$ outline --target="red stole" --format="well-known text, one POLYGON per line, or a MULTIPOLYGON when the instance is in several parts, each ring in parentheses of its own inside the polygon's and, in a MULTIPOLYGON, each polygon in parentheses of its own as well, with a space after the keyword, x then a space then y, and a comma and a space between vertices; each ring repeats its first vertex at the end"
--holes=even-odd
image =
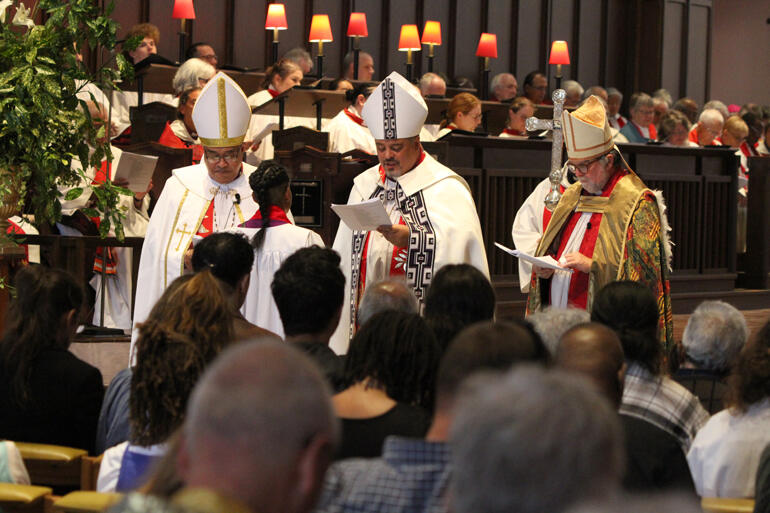
MULTIPOLYGON (((8 234, 16 234, 21 235, 25 234, 22 228, 11 219, 7 219, 9 226, 6 232, 8 234)), ((25 250, 25 256, 24 261, 29 263, 29 256, 28 245, 24 244, 19 245, 25 250)))
POLYGON ((280 94, 279 92, 278 92, 270 86, 267 90, 271 95, 272 98, 274 98, 280 94))
POLYGON ((349 118, 354 122, 363 127, 366 127, 364 120, 360 117, 354 113, 352 112, 347 108, 346 107, 343 111, 347 116, 349 118))
MULTIPOLYGON (((586 309, 588 296, 589 274, 575 270, 570 281, 568 296, 568 305, 577 308, 586 309)), ((592 258, 602 218, 602 213, 593 213, 591 217, 579 248, 579 252, 587 257, 592 258)), ((559 260, 563 255, 567 242, 579 219, 584 213, 575 211, 561 232, 559 249, 554 259, 559 260)), ((609 197, 614 187, 621 178, 626 175, 627 171, 617 171, 610 179, 600 195, 604 197, 609 197)), ((544 215, 544 226, 547 224, 544 215)))
MULTIPOLYGON (((291 224, 291 223, 283 209, 275 205, 271 205, 268 214, 269 224, 268 222, 268 227, 278 226, 284 224, 291 224)), ((255 214, 247 221, 239 225, 240 227, 255 228, 262 228, 262 220, 261 211, 257 210, 255 214)))
MULTIPOLYGON (((654 125, 650 124, 648 127, 649 132, 649 136, 648 140, 655 141, 657 140, 657 133, 654 125)), ((639 133, 640 137, 645 138, 639 126, 635 122, 631 122, 633 128, 639 133)))
POLYGON ((214 205, 214 197, 210 201, 205 214, 195 235, 205 238, 213 233, 214 205))
POLYGON ((618 125, 619 128, 617 129, 622 129, 626 124, 627 123, 626 119, 622 116, 618 116, 616 119, 616 121, 618 125))
POLYGON ((183 140, 176 135, 171 128, 168 121, 164 129, 164 130, 158 140, 158 143, 165 146, 175 148, 180 148, 184 149, 189 148, 193 149, 192 159, 194 164, 200 163, 204 153, 202 145, 188 142, 183 140))

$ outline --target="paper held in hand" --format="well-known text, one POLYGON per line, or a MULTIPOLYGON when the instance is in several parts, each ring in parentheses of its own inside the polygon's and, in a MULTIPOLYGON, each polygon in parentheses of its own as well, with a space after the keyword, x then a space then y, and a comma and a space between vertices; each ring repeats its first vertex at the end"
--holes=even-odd
POLYGON ((518 250, 508 248, 496 242, 495 241, 495 246, 507 253, 515 257, 526 261, 541 268, 552 269, 563 272, 573 272, 573 269, 563 267, 552 257, 548 255, 541 257, 535 257, 518 250))
POLYGON ((366 201, 354 204, 342 205, 332 204, 331 208, 350 229, 354 231, 371 231, 375 230, 382 225, 392 225, 392 222, 379 198, 374 198, 366 201))
POLYGON ((126 187, 135 193, 141 193, 146 192, 153 175, 158 160, 157 156, 142 155, 123 151, 121 155, 112 179, 113 182, 124 180, 128 182, 126 187))

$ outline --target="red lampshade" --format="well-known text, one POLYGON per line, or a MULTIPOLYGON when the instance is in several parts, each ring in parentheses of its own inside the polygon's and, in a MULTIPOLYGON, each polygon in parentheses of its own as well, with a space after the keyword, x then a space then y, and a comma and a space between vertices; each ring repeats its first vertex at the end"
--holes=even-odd
POLYGON ((553 41, 549 60, 549 64, 557 64, 570 65, 570 60, 568 51, 567 42, 565 41, 560 41, 556 40, 558 41, 553 41))
POLYGON ((497 58, 497 40, 495 34, 486 33, 482 33, 480 38, 476 52, 476 56, 481 57, 497 58))
POLYGON ((284 4, 278 3, 273 3, 268 6, 267 16, 265 24, 265 29, 271 29, 284 30, 288 28, 286 18, 284 4))
POLYGON ((417 26, 413 24, 408 25, 402 25, 399 41, 399 51, 405 51, 410 50, 417 51, 421 50, 421 44, 417 26))
POLYGON ((368 37, 368 32, 366 18, 366 14, 361 12, 351 12, 347 33, 347 37, 352 37, 356 36, 363 37, 368 37))
POLYGON ((192 0, 175 0, 172 13, 172 18, 177 19, 195 19, 195 15, 194 8, 192 0))
POLYGON ((440 22, 436 21, 426 21, 421 41, 423 45, 424 44, 430 44, 441 45, 441 29, 440 22))
POLYGON ((323 15, 318 14, 313 16, 309 36, 309 42, 329 42, 333 41, 333 38, 328 15, 322 14, 323 15))

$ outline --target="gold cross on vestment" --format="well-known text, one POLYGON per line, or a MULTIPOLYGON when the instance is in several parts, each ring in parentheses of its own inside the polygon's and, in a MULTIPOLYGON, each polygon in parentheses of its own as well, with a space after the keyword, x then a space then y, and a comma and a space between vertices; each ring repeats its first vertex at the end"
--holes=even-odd
POLYGON ((179 241, 175 250, 175 251, 179 251, 181 246, 182 242, 186 235, 192 235, 192 231, 186 231, 187 225, 188 224, 184 222, 183 227, 181 230, 177 228, 175 232, 181 234, 180 237, 179 241))

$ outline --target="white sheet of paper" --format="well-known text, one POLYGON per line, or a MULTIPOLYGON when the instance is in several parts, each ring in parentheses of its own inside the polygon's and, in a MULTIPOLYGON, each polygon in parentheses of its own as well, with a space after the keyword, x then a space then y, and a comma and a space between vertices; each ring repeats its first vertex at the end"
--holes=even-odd
POLYGON ((128 181, 127 188, 136 193, 141 193, 146 191, 155 169, 158 160, 157 156, 142 155, 123 151, 113 178, 113 182, 124 179, 128 181))
POLYGON ((382 225, 391 225, 392 222, 379 198, 374 198, 363 202, 354 204, 342 205, 332 204, 331 208, 350 229, 354 231, 371 231, 382 225))
POLYGON ((554 258, 549 255, 538 257, 533 256, 518 250, 508 248, 496 242, 494 243, 498 248, 515 257, 526 261, 543 268, 553 269, 557 271, 568 272, 573 272, 573 269, 562 267, 554 258))
POLYGON ((272 133, 272 131, 279 129, 279 123, 268 123, 262 130, 253 137, 252 143, 255 143, 261 141, 268 135, 272 133))

